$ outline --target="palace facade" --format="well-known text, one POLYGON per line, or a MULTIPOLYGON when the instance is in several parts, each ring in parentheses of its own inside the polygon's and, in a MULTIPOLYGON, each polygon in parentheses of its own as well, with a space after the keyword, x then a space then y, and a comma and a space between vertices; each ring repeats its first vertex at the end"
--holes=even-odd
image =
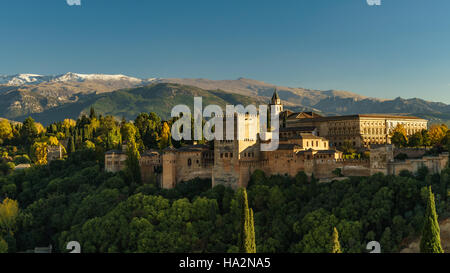
POLYGON ((309 127, 316 128, 318 136, 324 137, 329 140, 331 145, 337 147, 342 146, 345 142, 349 142, 356 148, 367 148, 371 145, 376 144, 391 144, 390 136, 393 130, 400 124, 404 126, 408 135, 428 129, 428 121, 417 117, 388 115, 368 114, 341 116, 335 116, 325 117, 312 113, 295 113, 287 111, 282 114, 286 116, 283 121, 286 127, 309 127))

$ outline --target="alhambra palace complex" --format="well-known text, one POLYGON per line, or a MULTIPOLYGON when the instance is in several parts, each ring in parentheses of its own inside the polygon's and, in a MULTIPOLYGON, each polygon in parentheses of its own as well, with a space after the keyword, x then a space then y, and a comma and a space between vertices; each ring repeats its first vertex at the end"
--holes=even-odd
MULTIPOLYGON (((403 124, 409 136, 427 128, 427 120, 414 117, 383 115, 357 115, 325 117, 312 113, 285 111, 276 90, 270 103, 280 114, 279 148, 275 151, 260 151, 261 143, 258 137, 250 137, 239 140, 215 140, 213 151, 206 145, 194 145, 175 149, 171 147, 164 150, 161 155, 158 151, 149 151, 141 155, 140 163, 142 179, 146 181, 157 181, 164 189, 171 189, 179 183, 197 178, 212 179, 213 186, 220 184, 234 188, 246 187, 252 173, 256 170, 261 170, 268 175, 287 175, 294 176, 301 171, 325 181, 335 177, 334 170, 340 169, 343 176, 369 176, 379 172, 398 175, 403 169, 415 173, 420 167, 425 166, 433 173, 439 173, 448 163, 448 153, 437 156, 423 156, 425 151, 401 151, 410 157, 404 161, 394 161, 394 156, 400 152, 391 145, 389 134, 399 124, 403 124), (345 142, 349 142, 357 149, 370 149, 370 159, 352 160, 344 160, 341 152, 336 149, 345 142)), ((125 168, 126 151, 108 151, 105 156, 105 170, 111 172, 116 172, 125 168)), ((247 115, 235 116, 235 127, 243 126, 245 134, 249 132, 248 127, 256 121, 259 133, 259 117, 247 115)))

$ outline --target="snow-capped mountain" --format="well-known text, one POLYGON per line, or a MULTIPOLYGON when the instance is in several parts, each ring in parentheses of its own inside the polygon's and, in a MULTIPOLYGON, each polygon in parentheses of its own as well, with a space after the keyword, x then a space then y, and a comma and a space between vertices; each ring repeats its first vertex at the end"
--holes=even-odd
POLYGON ((81 74, 69 72, 65 74, 53 76, 54 75, 49 76, 45 75, 29 74, 4 75, 0 75, 0 84, 5 85, 13 86, 28 85, 35 85, 43 83, 54 83, 77 82, 95 81, 114 82, 127 82, 134 85, 138 85, 147 84, 152 82, 156 80, 155 78, 143 79, 136 78, 123 75, 119 74, 118 75, 98 74, 81 74))
POLYGON ((0 75, 0 84, 4 84, 14 86, 28 84, 38 84, 44 82, 49 81, 54 77, 50 76, 45 76, 33 74, 17 74, 15 75, 0 75))

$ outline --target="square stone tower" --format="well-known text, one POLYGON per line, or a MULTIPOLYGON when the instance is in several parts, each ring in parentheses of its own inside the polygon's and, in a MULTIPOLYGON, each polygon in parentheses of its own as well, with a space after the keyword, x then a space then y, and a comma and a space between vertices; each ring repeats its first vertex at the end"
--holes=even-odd
POLYGON ((259 128, 259 115, 242 114, 235 114, 233 127, 234 133, 234 140, 226 140, 226 118, 224 118, 224 140, 214 140, 214 165, 212 175, 212 179, 213 187, 220 184, 235 189, 246 186, 243 184, 248 181, 241 181, 241 172, 243 171, 241 162, 253 158, 253 160, 259 158, 259 142, 258 138, 259 128))

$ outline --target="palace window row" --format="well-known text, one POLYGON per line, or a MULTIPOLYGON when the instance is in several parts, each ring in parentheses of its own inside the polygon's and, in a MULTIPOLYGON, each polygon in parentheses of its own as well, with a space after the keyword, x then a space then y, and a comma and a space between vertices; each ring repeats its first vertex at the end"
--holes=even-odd
POLYGON ((228 158, 233 158, 233 153, 221 153, 220 156, 220 158, 225 158, 223 157, 228 158))

